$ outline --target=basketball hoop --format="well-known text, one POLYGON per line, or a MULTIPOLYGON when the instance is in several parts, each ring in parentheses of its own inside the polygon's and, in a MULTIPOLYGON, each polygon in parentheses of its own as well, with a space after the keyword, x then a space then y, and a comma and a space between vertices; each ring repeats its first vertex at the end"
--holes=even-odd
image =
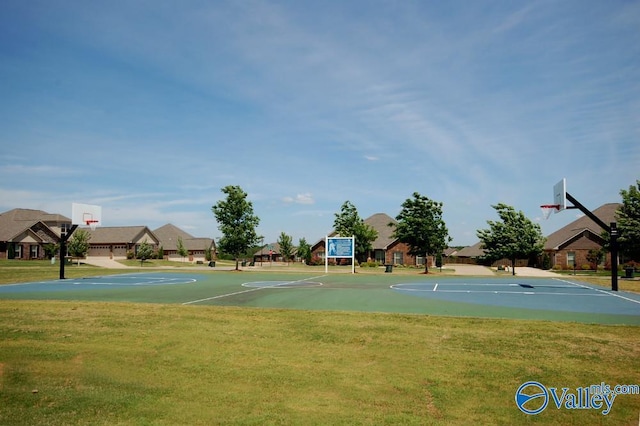
POLYGON ((560 210, 560 206, 558 205, 542 205, 540 206, 544 219, 546 220, 548 219, 551 213, 555 208, 556 212, 560 210))
POLYGON ((97 228, 99 221, 97 220, 86 220, 86 225, 89 226, 92 231, 93 231, 97 228))

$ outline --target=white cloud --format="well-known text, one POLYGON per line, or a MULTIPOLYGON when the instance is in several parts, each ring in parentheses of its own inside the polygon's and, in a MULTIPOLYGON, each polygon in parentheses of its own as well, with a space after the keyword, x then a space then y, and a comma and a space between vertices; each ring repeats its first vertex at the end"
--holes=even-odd
POLYGON ((311 193, 301 193, 303 194, 298 194, 294 197, 289 196, 283 197, 282 201, 288 204, 293 204, 291 203, 299 204, 308 205, 316 203, 311 193))

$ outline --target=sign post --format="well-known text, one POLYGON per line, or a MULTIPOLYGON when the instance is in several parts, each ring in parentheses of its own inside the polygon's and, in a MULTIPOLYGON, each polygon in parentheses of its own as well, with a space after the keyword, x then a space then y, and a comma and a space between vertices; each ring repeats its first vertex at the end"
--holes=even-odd
POLYGON ((325 273, 328 273, 328 258, 351 258, 352 269, 352 273, 355 273, 355 237, 330 237, 326 236, 325 239, 326 252, 325 259, 325 273))

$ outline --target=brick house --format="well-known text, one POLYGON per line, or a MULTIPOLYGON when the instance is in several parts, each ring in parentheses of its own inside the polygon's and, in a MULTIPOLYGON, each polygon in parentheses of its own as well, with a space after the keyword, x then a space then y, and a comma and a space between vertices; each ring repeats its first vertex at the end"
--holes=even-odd
MULTIPOLYGON (((593 249, 601 249, 606 242, 601 236, 603 229, 587 216, 582 216, 564 227, 549 235, 545 244, 544 250, 550 257, 552 266, 565 269, 569 269, 575 266, 580 269, 584 265, 589 265, 590 263, 587 259, 588 252, 593 249)), ((617 221, 617 211, 623 206, 618 203, 610 203, 602 205, 591 212, 606 224, 617 221)), ((610 253, 607 253, 604 262, 604 266, 610 267, 611 263, 610 253)))
MULTIPOLYGON (((409 254, 409 249, 408 245, 393 237, 394 227, 388 225, 397 223, 393 218, 383 213, 377 213, 364 220, 364 222, 374 228, 378 233, 378 237, 372 243, 372 249, 368 257, 373 261, 383 264, 388 264, 412 266, 424 266, 425 262, 425 258, 421 256, 415 257, 409 254)), ((316 259, 323 260, 326 252, 325 245, 325 240, 321 239, 312 246, 312 258, 316 259)), ((337 236, 336 232, 332 231, 328 236, 337 236)), ((433 265, 433 259, 429 257, 429 266, 433 265)))
POLYGON ((177 253, 178 239, 181 239, 183 245, 188 252, 188 261, 200 261, 206 261, 205 250, 211 250, 212 258, 215 259, 216 253, 216 248, 215 241, 210 238, 205 238, 195 237, 172 224, 167 224, 154 230, 153 233, 159 240, 159 245, 163 248, 164 254, 164 258, 168 260, 182 260, 182 257, 177 253))
POLYGON ((136 254, 140 244, 146 241, 155 251, 159 246, 159 239, 147 226, 122 226, 120 227, 97 227, 95 230, 83 229, 90 234, 88 256, 107 257, 114 259, 126 259, 128 251, 136 254))
MULTIPOLYGON (((598 225, 586 216, 583 216, 546 237, 544 248, 544 253, 548 255, 553 267, 564 269, 572 269, 575 261, 576 267, 580 269, 585 265, 591 265, 587 258, 589 251, 593 249, 601 249, 606 242, 601 236, 602 230, 598 225)), ((472 246, 466 247, 457 252, 455 260, 458 263, 476 263, 484 254, 482 243, 478 242, 472 246)), ((617 221, 616 212, 622 205, 617 203, 611 203, 602 205, 591 212, 606 224, 617 221)), ((518 259, 515 266, 531 266, 528 259, 518 259)), ((610 253, 606 253, 603 266, 609 267, 611 263, 610 253)), ((493 261, 492 266, 503 264, 511 264, 509 259, 493 261)))
MULTIPOLYGON (((99 227, 94 230, 82 228, 90 234, 88 256, 107 257, 125 259, 128 252, 136 253, 140 245, 145 241, 156 250, 162 245, 165 252, 165 258, 171 259, 178 258, 176 241, 178 237, 182 238, 184 244, 189 253, 188 257, 190 261, 205 260, 205 250, 210 247, 215 255, 215 243, 213 239, 195 237, 170 224, 168 224, 153 231, 144 226, 99 227)), ((41 210, 25 209, 17 208, 0 214, 0 259, 45 259, 47 255, 45 248, 50 245, 56 246, 60 243, 61 233, 71 226, 72 220, 65 216, 58 214, 52 214, 41 210)))
POLYGON ((17 208, 0 214, 0 259, 46 259, 45 247, 49 245, 57 245, 60 241, 60 236, 63 229, 67 229, 71 223, 71 219, 59 214, 51 214, 41 210, 25 209, 17 208))

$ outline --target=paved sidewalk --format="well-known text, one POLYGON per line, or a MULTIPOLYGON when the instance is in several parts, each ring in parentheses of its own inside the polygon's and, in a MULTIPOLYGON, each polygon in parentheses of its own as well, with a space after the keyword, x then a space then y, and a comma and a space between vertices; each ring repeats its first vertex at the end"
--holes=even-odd
POLYGON ((88 256, 81 262, 91 265, 100 267, 116 269, 129 268, 129 266, 124 265, 116 261, 107 257, 95 256, 88 256))
MULTIPOLYGON (((455 270, 454 275, 461 275, 465 276, 469 275, 482 276, 503 276, 507 274, 507 272, 499 274, 496 273, 495 269, 485 266, 465 264, 447 264, 446 267, 455 270)), ((559 274, 552 272, 530 267, 515 267, 515 275, 522 277, 559 277, 559 274)))

